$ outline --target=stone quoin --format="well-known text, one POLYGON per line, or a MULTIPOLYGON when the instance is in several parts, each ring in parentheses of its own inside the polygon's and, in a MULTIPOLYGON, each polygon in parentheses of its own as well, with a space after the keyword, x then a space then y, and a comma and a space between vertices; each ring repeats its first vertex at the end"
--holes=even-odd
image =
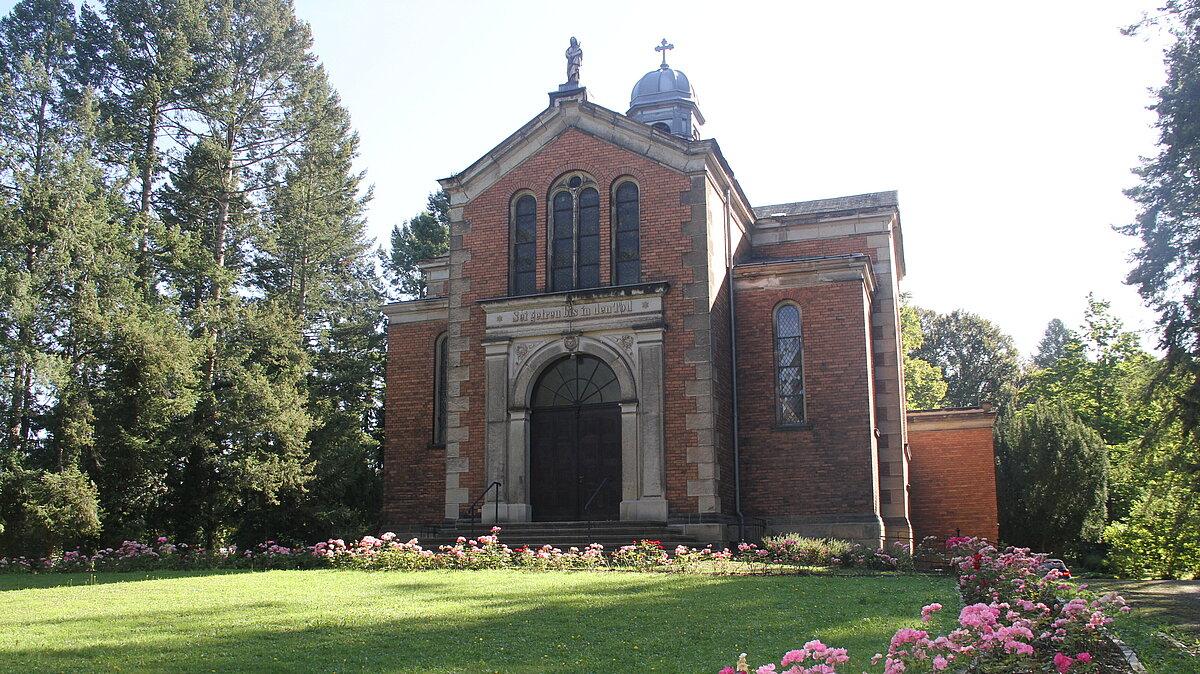
POLYGON ((716 141, 701 136, 704 119, 688 77, 668 65, 666 39, 658 47, 663 63, 636 82, 626 115, 593 104, 581 82, 582 46, 573 38, 568 53, 568 81, 549 94, 549 106, 466 169, 439 182, 450 198, 450 252, 443 258, 421 262, 428 297, 387 304, 388 344, 383 521, 392 530, 416 532, 477 517, 502 523, 621 522, 717 543, 781 532, 840 537, 875 545, 931 534, 995 534, 997 515, 990 413, 980 410, 909 413, 905 405, 898 288, 906 272, 897 194, 886 192, 756 207, 747 198, 716 141))

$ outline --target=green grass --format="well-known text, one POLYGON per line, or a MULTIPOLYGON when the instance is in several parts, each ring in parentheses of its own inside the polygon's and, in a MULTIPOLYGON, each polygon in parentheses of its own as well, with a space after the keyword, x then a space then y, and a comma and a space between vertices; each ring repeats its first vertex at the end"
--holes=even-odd
POLYGON ((935 600, 946 606, 936 627, 944 630, 957 614, 958 602, 951 579, 916 576, 811 576, 733 577, 712 575, 490 571, 468 572, 369 572, 324 570, 210 574, 74 574, 35 576, 0 576, 0 671, 214 671, 573 672, 715 672, 745 650, 754 664, 766 662, 814 637, 851 651, 850 671, 860 671, 899 627, 919 625, 919 608, 935 600))
POLYGON ((1161 635, 1168 634, 1193 652, 1200 652, 1200 640, 1176 629, 1170 624, 1136 609, 1128 615, 1121 618, 1112 631, 1135 652, 1149 674, 1192 674, 1200 672, 1200 659, 1177 647, 1161 635))

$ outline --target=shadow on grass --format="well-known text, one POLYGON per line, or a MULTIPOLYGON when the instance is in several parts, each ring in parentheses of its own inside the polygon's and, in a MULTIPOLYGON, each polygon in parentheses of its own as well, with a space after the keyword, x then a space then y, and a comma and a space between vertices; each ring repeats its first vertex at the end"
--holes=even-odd
POLYGON ((173 571, 165 570, 138 572, 63 573, 25 574, 0 574, 0 592, 33 589, 102 585, 116 583, 131 583, 155 580, 212 576, 222 576, 257 572, 251 570, 239 569, 222 569, 216 570, 173 571))
MULTIPOLYGON (((953 607, 953 586, 942 579, 802 577, 715 577, 608 574, 527 574, 508 572, 438 572, 399 574, 281 572, 279 583, 301 583, 268 597, 276 579, 236 579, 240 586, 232 589, 205 582, 196 590, 197 602, 190 605, 129 604, 99 617, 74 616, 66 623, 50 621, 37 638, 22 638, 1 649, 0 668, 19 663, 22 671, 73 671, 116 668, 143 671, 318 671, 479 672, 715 671, 744 651, 761 663, 814 637, 851 650, 854 670, 884 647, 897 626, 918 624, 920 606, 935 600, 953 607), (204 602, 206 591, 224 602, 204 602), (328 588, 345 588, 343 594, 329 596, 328 588)), ((38 632, 34 621, 8 621, 38 632)))

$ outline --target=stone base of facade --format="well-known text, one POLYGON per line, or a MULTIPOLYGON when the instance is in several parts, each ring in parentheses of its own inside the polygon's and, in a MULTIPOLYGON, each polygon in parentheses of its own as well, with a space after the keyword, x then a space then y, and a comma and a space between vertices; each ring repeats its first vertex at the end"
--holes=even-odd
POLYGON ((532 510, 530 504, 523 504, 495 503, 485 503, 480 512, 480 519, 483 524, 490 524, 512 522, 532 522, 532 510))
POLYGON ((874 513, 860 515, 837 515, 802 517, 781 516, 762 518, 748 518, 748 522, 755 521, 760 525, 756 529, 761 530, 763 536, 793 533, 808 537, 842 539, 872 547, 878 547, 884 543, 886 530, 884 520, 874 513))
POLYGON ((620 505, 620 521, 666 522, 668 518, 668 505, 666 500, 661 498, 644 498, 646 499, 623 500, 620 505))

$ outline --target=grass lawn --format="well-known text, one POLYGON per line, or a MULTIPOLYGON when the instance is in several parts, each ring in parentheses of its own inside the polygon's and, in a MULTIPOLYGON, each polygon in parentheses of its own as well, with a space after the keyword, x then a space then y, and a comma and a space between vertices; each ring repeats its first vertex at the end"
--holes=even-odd
POLYGON ((851 651, 850 671, 860 671, 901 626, 918 626, 920 607, 936 600, 946 606, 935 628, 944 629, 957 617, 958 599, 951 579, 919 576, 778 576, 762 577, 662 574, 493 571, 377 572, 319 570, 228 573, 82 574, 0 577, 0 671, 223 671, 568 672, 714 672, 745 650, 753 664, 766 662, 814 637, 851 651))

